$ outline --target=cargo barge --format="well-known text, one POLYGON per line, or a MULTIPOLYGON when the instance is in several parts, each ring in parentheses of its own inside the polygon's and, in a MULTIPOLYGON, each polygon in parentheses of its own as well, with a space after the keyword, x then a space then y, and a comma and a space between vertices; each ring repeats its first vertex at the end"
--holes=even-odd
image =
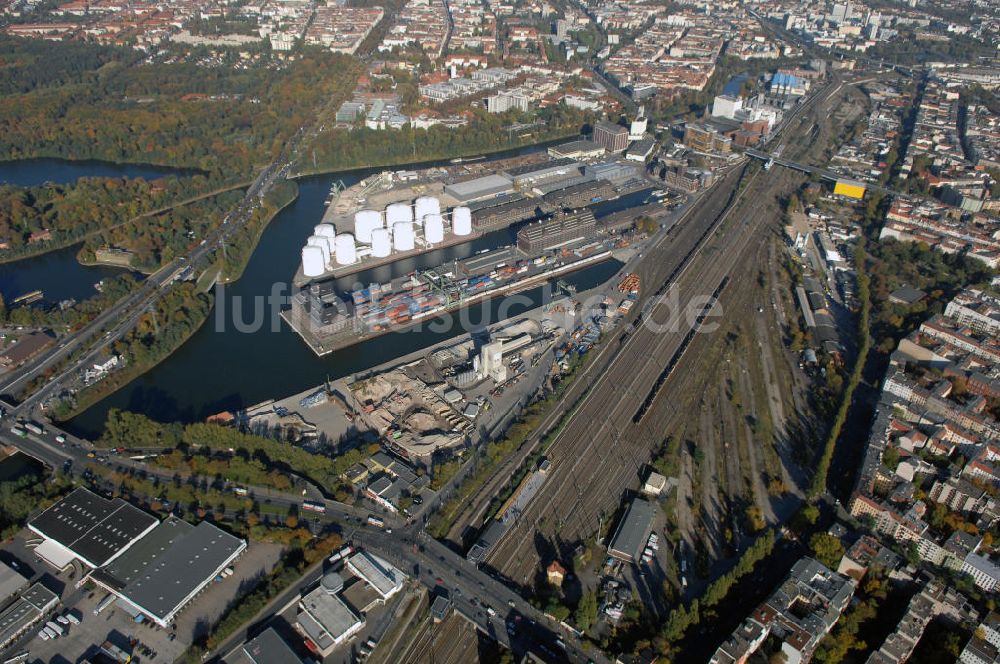
POLYGON ((603 262, 611 258, 611 250, 602 242, 593 242, 577 248, 554 250, 532 258, 523 257, 515 250, 506 248, 474 256, 476 266, 487 264, 493 256, 496 260, 487 271, 463 275, 466 266, 455 262, 429 270, 415 272, 389 283, 375 284, 347 293, 336 293, 332 281, 312 284, 293 295, 290 308, 282 312, 282 317, 303 339, 317 355, 322 356, 391 332, 401 331, 423 322, 491 298, 521 292, 563 275, 603 262))

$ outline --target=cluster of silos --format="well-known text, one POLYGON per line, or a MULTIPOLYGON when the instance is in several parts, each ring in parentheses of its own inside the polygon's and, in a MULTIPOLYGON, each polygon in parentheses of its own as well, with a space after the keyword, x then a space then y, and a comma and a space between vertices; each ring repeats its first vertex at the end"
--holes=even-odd
POLYGON ((314 234, 310 236, 302 250, 302 265, 305 276, 313 277, 323 274, 331 263, 331 259, 336 251, 336 244, 339 239, 336 235, 334 227, 329 224, 319 224, 314 229, 314 234))
MULTIPOLYGON (((357 262, 360 256, 370 251, 371 257, 385 258, 396 252, 415 250, 417 227, 421 230, 425 242, 430 245, 438 244, 444 241, 445 219, 438 198, 425 196, 416 199, 412 205, 403 202, 390 204, 383 213, 368 209, 358 211, 354 216, 354 233, 336 233, 333 225, 323 224, 317 225, 302 251, 303 274, 308 277, 319 276, 337 266, 349 265, 357 262)), ((451 229, 455 236, 469 236, 472 232, 471 210, 467 207, 457 207, 451 210, 451 229)))

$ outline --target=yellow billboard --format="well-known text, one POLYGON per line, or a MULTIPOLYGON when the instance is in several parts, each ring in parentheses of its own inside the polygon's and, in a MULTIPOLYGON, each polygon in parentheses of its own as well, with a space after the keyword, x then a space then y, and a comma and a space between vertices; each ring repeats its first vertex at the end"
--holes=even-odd
POLYGON ((835 185, 834 194, 841 195, 850 198, 857 199, 861 199, 864 197, 865 189, 865 185, 861 183, 850 181, 838 180, 835 185))

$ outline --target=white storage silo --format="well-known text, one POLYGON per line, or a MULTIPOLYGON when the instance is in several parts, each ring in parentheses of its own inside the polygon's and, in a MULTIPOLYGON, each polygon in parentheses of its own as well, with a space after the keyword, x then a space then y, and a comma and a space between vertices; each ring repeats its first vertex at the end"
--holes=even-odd
POLYGON ((302 260, 303 274, 307 277, 316 277, 322 275, 325 271, 325 262, 323 253, 320 247, 311 245, 307 245, 302 248, 302 260))
POLYGON ((331 263, 336 253, 336 241, 334 236, 327 237, 323 237, 326 243, 328 260, 327 258, 328 264, 331 263))
POLYGON ((412 208, 409 204, 403 203, 395 203, 390 205, 386 209, 386 218, 387 226, 391 229, 396 223, 403 222, 408 222, 412 223, 414 218, 412 208))
POLYGON ((414 249, 415 243, 415 233, 412 224, 405 222, 398 222, 393 227, 393 246, 396 251, 408 251, 414 249))
POLYGON ((377 210, 359 210, 355 215, 355 236, 359 242, 370 243, 372 230, 382 227, 382 215, 377 210))
POLYGON ((452 214, 452 229, 455 235, 462 236, 470 235, 472 231, 471 210, 467 207, 461 206, 453 209, 452 214))
POLYGON ((378 258, 383 258, 391 255, 391 244, 389 231, 385 228, 377 228, 372 231, 372 256, 378 258))
POLYGON ((426 215, 433 214, 440 214, 441 210, 439 200, 434 197, 424 196, 416 199, 414 204, 415 218, 421 221, 426 215))
POLYGON ((425 239, 428 243, 433 244, 442 242, 444 238, 444 227, 443 220, 440 214, 429 214, 423 218, 424 233, 425 239))
POLYGON ((319 225, 315 226, 314 231, 314 235, 323 237, 327 237, 331 238, 335 237, 335 229, 333 225, 324 223, 319 225))
POLYGON ((347 233, 340 233, 335 239, 335 259, 337 264, 342 265, 352 264, 357 262, 357 253, 354 236, 347 233))
POLYGON ((330 262, 330 250, 328 242, 328 238, 314 235, 308 238, 307 242, 307 246, 314 246, 319 248, 322 252, 324 265, 330 262))

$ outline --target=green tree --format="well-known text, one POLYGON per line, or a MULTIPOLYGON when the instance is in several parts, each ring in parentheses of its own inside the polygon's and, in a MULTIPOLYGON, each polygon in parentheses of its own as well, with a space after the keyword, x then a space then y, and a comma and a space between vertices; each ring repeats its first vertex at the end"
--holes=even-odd
POLYGON ((834 570, 839 566, 839 563, 845 552, 844 547, 840 539, 826 532, 815 533, 810 539, 809 545, 814 557, 820 562, 827 567, 834 570))

